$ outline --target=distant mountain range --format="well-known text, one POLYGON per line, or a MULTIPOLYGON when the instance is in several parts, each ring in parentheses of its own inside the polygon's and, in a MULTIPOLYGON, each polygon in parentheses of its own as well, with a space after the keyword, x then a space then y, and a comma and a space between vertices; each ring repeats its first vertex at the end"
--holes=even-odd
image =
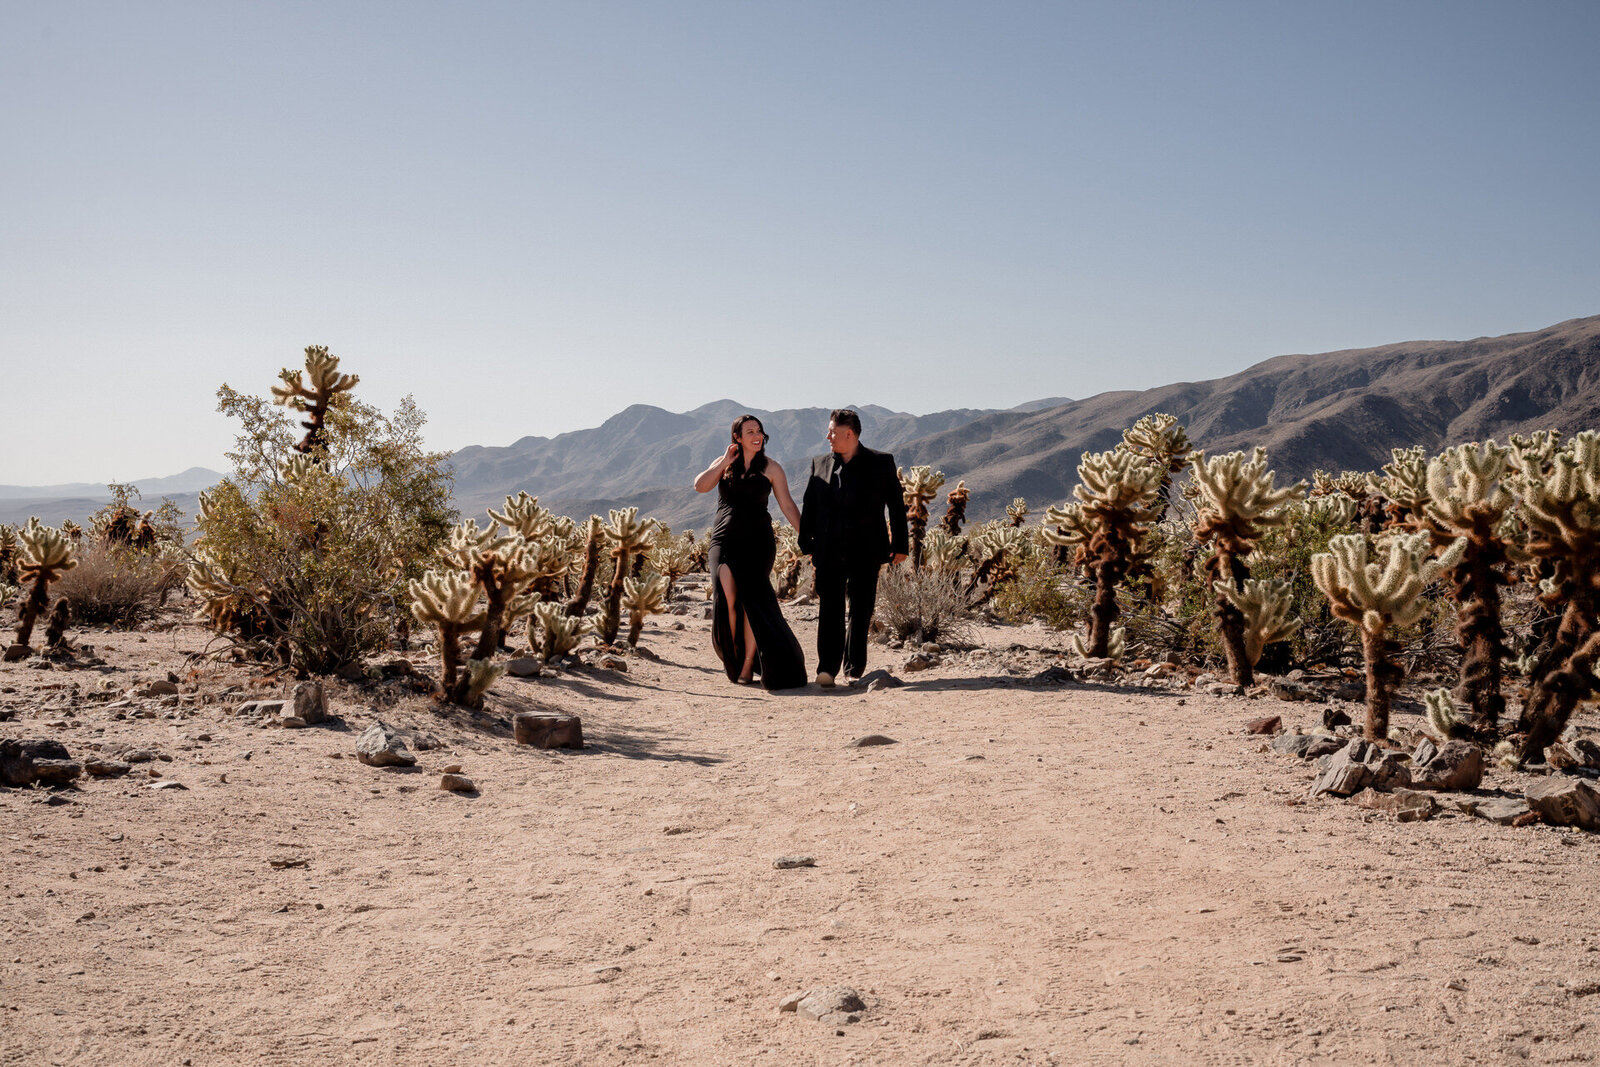
MULTIPOLYGON (((1600 427, 1600 315, 1532 332, 1466 341, 1416 341, 1358 350, 1275 357, 1228 377, 1143 390, 1103 393, 1080 401, 1054 396, 1005 409, 959 409, 918 416, 871 405, 859 405, 865 444, 894 452, 900 465, 929 464, 945 472, 950 485, 964 478, 972 492, 969 514, 978 519, 995 516, 1017 495, 1039 509, 1068 497, 1082 453, 1113 447, 1124 429, 1149 413, 1168 412, 1183 422, 1196 446, 1214 452, 1263 446, 1283 478, 1306 477, 1315 469, 1377 469, 1394 448, 1420 444, 1434 451, 1454 443, 1549 427, 1569 432, 1600 427)), ((797 492, 808 468, 807 458, 824 450, 828 408, 767 411, 722 399, 681 414, 635 404, 595 427, 549 438, 527 437, 505 447, 465 447, 452 456, 456 501, 464 515, 476 515, 522 489, 559 513, 581 516, 631 504, 680 528, 705 529, 714 513, 714 497, 693 492, 692 478, 726 447, 731 420, 748 411, 760 417, 770 437, 769 452, 783 463, 797 492)), ((18 522, 35 513, 53 522, 69 517, 82 521, 107 499, 102 485, 0 488, 0 522, 18 522)), ((138 483, 147 503, 171 494, 192 513, 195 493, 221 476, 198 467, 171 478, 138 483)))

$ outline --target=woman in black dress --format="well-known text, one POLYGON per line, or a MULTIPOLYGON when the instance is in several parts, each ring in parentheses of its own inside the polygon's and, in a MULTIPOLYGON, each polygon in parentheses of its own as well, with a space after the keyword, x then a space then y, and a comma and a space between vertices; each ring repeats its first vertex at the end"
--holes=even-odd
POLYGON ((801 519, 781 467, 763 452, 767 438, 759 418, 746 414, 732 424, 732 441, 725 454, 695 478, 697 492, 718 491, 718 506, 710 543, 708 562, 713 581, 713 645, 731 681, 750 683, 757 672, 767 690, 805 686, 807 678, 802 650, 782 614, 770 580, 776 548, 768 506, 769 494, 775 495, 781 511, 797 530, 801 519))

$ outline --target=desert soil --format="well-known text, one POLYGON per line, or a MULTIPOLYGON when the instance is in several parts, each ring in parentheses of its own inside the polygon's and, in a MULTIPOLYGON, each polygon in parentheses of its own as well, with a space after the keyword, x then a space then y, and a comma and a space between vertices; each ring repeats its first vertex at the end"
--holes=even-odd
MULTIPOLYGON (((1246 720, 1277 712, 1291 727, 1317 724, 1321 705, 1031 678, 1062 658, 1063 635, 1031 627, 976 627, 977 654, 950 654, 932 671, 901 673, 903 654, 874 646, 875 663, 903 674, 903 688, 770 693, 729 684, 717 668, 698 600, 688 615, 656 617, 624 673, 590 665, 538 680, 501 679, 483 716, 439 710, 401 684, 327 686, 334 726, 263 729, 218 695, 280 696, 287 684, 241 666, 187 663, 207 635, 172 619, 137 631, 80 633, 107 664, 71 671, 0 667, 0 737, 56 737, 77 757, 143 747, 159 757, 122 778, 82 780, 79 790, 0 789, 0 1064, 738 1064, 1273 1064, 1590 1062, 1600 1055, 1600 937, 1594 929, 1597 837, 1566 828, 1504 827, 1456 813, 1404 824, 1338 799, 1306 799, 1312 769, 1242 732, 1246 720), (588 748, 542 752, 511 743, 508 715, 542 706, 580 714, 588 748), (778 1008, 789 994, 832 985, 856 988, 867 1003, 857 1022, 819 1022, 778 1008), (411 736, 415 769, 365 767, 353 757, 357 735, 379 717, 411 736), (171 671, 183 680, 184 707, 107 705, 171 671), (479 786, 476 796, 441 791, 439 772, 454 763, 479 786), (776 870, 778 856, 814 856, 816 866, 776 870), (897 743, 856 749, 848 742, 877 732, 897 743)), ((804 646, 813 647, 815 609, 789 609, 804 646)))

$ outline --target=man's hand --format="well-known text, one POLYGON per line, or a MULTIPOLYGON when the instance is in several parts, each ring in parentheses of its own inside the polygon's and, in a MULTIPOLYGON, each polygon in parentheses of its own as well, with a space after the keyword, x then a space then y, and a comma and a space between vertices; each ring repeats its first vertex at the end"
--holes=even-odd
POLYGON ((896 565, 905 561, 909 556, 905 553, 896 553, 891 556, 890 561, 891 565, 896 565))

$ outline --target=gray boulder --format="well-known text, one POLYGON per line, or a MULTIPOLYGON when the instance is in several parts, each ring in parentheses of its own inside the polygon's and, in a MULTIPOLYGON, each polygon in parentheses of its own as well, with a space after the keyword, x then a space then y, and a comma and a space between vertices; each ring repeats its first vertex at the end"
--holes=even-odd
POLYGON ((408 751, 404 740, 389 725, 379 722, 367 728, 357 741, 356 749, 358 759, 361 763, 373 766, 413 766, 416 762, 416 757, 408 751))
POLYGON ((1477 789, 1485 773, 1482 749, 1466 740, 1449 740, 1440 748, 1425 740, 1419 744, 1412 758, 1411 784, 1418 788, 1443 791, 1459 791, 1477 789))
POLYGON ((1525 791, 1525 797, 1530 807, 1545 822, 1554 825, 1572 825, 1591 831, 1600 830, 1600 789, 1586 779, 1551 776, 1530 785, 1525 791))

